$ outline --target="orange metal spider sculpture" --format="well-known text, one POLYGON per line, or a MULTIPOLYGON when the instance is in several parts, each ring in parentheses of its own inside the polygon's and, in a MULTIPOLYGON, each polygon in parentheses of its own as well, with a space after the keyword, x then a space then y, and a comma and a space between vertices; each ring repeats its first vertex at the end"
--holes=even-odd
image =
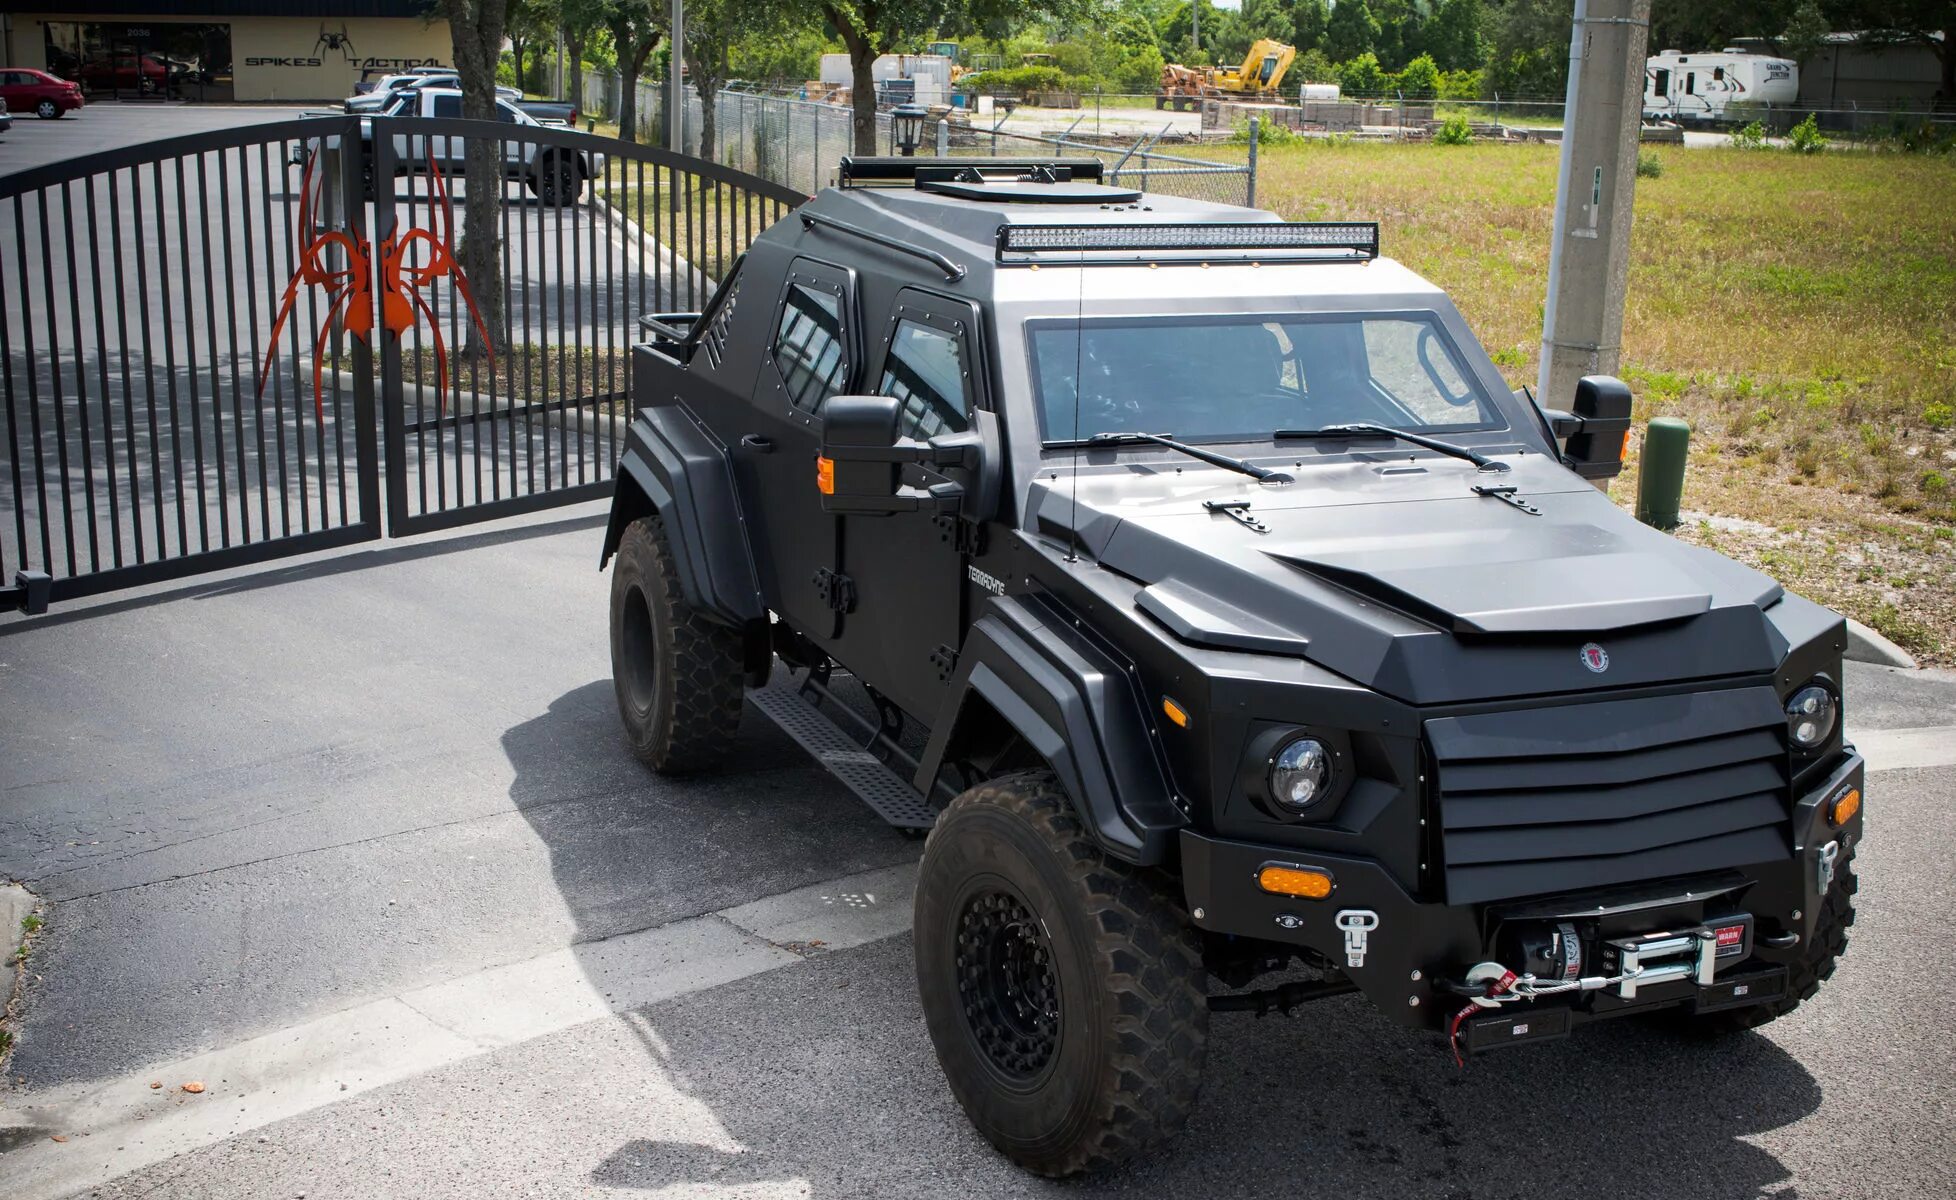
MULTIPOLYGON (((379 311, 381 327, 399 337, 416 326, 419 314, 428 317, 436 360, 438 407, 445 402, 448 384, 446 350, 438 317, 420 290, 451 275, 493 365, 493 345, 451 244, 452 206, 439 165, 431 160, 433 229, 413 228, 399 234, 398 223, 377 246, 342 229, 324 231, 303 247, 297 269, 285 289, 270 332, 269 347, 256 389, 261 397, 270 377, 284 323, 290 318, 302 287, 320 286, 328 290, 329 307, 314 342, 314 384, 316 417, 323 420, 323 369, 326 345, 337 320, 350 335, 370 343, 375 314, 374 291, 377 280, 380 292, 379 311), (345 267, 328 267, 327 250, 336 247, 344 252, 345 267), (421 261, 413 261, 416 246, 422 247, 421 261)), ((302 239, 311 232, 314 197, 321 185, 315 181, 316 154, 308 157, 301 185, 298 224, 302 239)))

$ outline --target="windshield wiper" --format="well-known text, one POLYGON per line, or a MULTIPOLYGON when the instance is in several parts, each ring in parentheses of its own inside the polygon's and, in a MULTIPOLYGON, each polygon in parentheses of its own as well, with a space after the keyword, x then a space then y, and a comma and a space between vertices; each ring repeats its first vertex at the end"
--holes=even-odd
MULTIPOLYGON (((1130 443, 1151 443, 1171 449, 1212 465, 1247 475, 1268 486, 1278 487, 1293 484, 1294 478, 1289 474, 1253 464, 1243 460, 1190 445, 1163 435, 1144 432, 1107 432, 1094 435, 1086 439, 1084 445, 1096 446, 1130 443)), ((1072 442, 1058 445, 1077 445, 1082 443, 1072 442)))
POLYGON ((1465 447, 1430 437, 1377 424, 1360 422, 1327 426, 1316 429, 1288 429, 1276 431, 1272 436, 1277 440, 1322 439, 1346 439, 1356 437, 1389 438, 1402 441, 1470 462, 1482 471, 1509 471, 1510 465, 1465 447))

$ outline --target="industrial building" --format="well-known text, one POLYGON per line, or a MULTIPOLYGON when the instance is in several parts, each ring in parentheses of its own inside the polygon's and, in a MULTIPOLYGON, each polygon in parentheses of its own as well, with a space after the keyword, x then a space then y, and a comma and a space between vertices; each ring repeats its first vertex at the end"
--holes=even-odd
POLYGON ((450 63, 452 56, 450 30, 430 0, 186 0, 166 13, 139 0, 0 0, 0 29, 6 66, 38 68, 81 83, 91 100, 215 102, 340 100, 349 94, 365 72, 450 63))

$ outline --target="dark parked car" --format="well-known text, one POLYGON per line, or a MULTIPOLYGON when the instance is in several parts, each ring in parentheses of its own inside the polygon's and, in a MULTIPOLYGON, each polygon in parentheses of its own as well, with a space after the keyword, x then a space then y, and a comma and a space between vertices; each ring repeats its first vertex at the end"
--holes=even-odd
MULTIPOLYGON (((1592 375, 1544 406, 1510 387, 1443 291, 1380 254, 1376 224, 1285 222, 1268 213, 1109 186, 1098 162, 844 157, 831 187, 761 234, 701 312, 653 314, 631 370, 636 405, 599 562, 614 559, 610 640, 617 699, 631 751, 661 773, 702 769, 728 754, 745 710, 768 716, 893 824, 930 830, 917 875, 913 941, 922 1017, 952 1092, 987 1139, 1018 1163, 1048 1176, 1109 1167, 1165 1139, 1194 1108, 1212 1013, 1277 1011, 1348 992, 1459 1055, 1565 1037, 1591 1022, 1640 1016, 1678 1032, 1737 1033, 1793 1012, 1833 974, 1853 919, 1865 766, 1842 729, 1844 621, 1743 565, 1640 524, 1591 484, 1619 472, 1633 398, 1620 380, 1592 375)), ((1305 1140, 1359 1121, 1337 1110, 1345 1077, 1417 1075, 1406 1054, 1368 1065, 1340 1061, 1377 1041, 1346 1029, 1348 1006, 1282 1036, 1321 1047, 1319 1078, 1274 1080, 1253 1051, 1229 1053, 1221 1087, 1293 1109, 1305 1140)), ((1669 1055, 1641 1036, 1530 1063, 1482 1089, 1490 1131, 1505 1109, 1538 1119, 1541 1140, 1587 1137, 1529 1090, 1547 1072, 1580 1070, 1620 1103, 1656 1062, 1738 1062, 1747 1047, 1669 1055)), ((1308 1151, 1287 1191, 1320 1193, 1308 1151)), ((1834 1000, 1816 1024, 1856 1010, 1834 1000)))
POLYGON ((164 91, 170 78, 169 67, 152 56, 124 55, 108 59, 94 59, 84 63, 77 73, 81 83, 90 88, 148 92, 164 91))
POLYGON ((8 112, 32 112, 44 119, 54 119, 71 110, 77 110, 84 106, 84 98, 80 84, 32 68, 7 68, 0 71, 0 95, 8 112))

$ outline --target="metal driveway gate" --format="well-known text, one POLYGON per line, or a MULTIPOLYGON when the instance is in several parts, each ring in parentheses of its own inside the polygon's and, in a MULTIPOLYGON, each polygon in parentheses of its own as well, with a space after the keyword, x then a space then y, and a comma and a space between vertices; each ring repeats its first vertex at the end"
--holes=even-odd
POLYGON ((335 115, 255 125, 127 147, 0 177, 0 386, 6 394, 5 451, 0 470, 0 606, 37 610, 53 602, 377 538, 427 531, 599 496, 608 491, 629 413, 629 351, 643 314, 698 309, 733 258, 804 195, 714 164, 572 131, 457 121, 376 119, 364 145, 359 119, 335 115), (469 184, 461 169, 467 137, 494 139, 505 172, 496 180, 501 279, 467 281, 456 256, 469 184))

